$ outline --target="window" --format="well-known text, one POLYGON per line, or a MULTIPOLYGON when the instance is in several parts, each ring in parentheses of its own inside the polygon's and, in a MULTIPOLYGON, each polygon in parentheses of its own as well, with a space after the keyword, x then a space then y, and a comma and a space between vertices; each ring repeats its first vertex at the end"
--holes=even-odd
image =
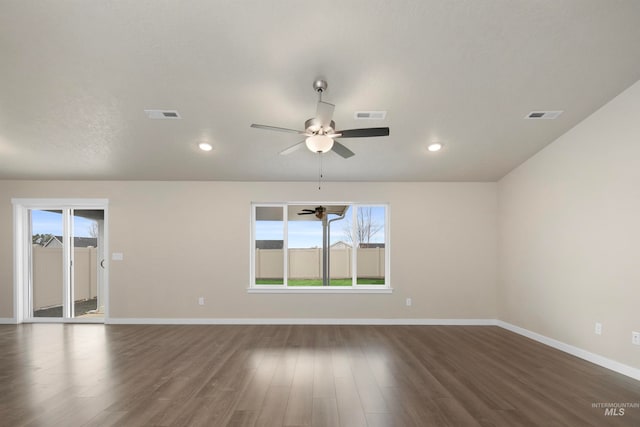
POLYGON ((257 291, 348 291, 353 290, 390 292, 389 276, 388 222, 389 208, 386 204, 325 203, 277 203, 277 204, 252 204, 251 273, 250 290, 257 291))

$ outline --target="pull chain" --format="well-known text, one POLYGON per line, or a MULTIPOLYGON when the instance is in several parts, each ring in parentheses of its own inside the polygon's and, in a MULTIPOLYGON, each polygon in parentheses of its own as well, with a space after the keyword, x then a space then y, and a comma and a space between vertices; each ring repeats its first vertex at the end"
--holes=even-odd
POLYGON ((323 174, 322 169, 323 171, 322 164, 322 153, 319 153, 319 171, 318 186, 318 190, 321 190, 321 184, 323 176, 323 174))

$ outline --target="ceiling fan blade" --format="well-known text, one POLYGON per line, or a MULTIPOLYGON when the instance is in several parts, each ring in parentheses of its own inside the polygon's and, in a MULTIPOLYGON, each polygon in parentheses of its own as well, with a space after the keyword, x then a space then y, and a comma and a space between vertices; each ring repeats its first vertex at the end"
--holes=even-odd
POLYGON ((302 146, 305 141, 303 140, 287 148, 286 148, 279 153, 281 155, 287 155, 297 150, 302 146))
POLYGON ((335 132, 341 134, 341 138, 348 138, 369 137, 388 136, 390 132, 388 127, 381 127, 377 128, 372 128, 354 129, 337 131, 335 132))
POLYGON ((335 105, 325 102, 319 100, 317 107, 316 117, 320 122, 323 127, 329 126, 331 122, 333 116, 335 105))
POLYGON ((355 155, 352 151, 342 144, 334 140, 334 143, 332 149, 335 153, 346 159, 351 157, 355 155))
POLYGON ((316 213, 315 211, 312 211, 308 212, 299 212, 298 215, 311 215, 316 213))
POLYGON ((249 127, 260 129, 276 131, 283 132, 301 134, 306 134, 306 131, 301 131, 297 130, 278 127, 264 125, 256 124, 251 124, 251 126, 249 127))

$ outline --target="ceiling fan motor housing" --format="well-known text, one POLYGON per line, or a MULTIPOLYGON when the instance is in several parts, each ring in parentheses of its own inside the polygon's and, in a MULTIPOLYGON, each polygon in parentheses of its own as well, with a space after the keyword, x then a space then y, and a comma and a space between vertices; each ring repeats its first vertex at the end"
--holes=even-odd
POLYGON ((335 122, 332 120, 329 125, 323 127, 320 120, 316 118, 312 118, 305 121, 305 130, 308 134, 312 134, 314 135, 319 134, 323 135, 328 134, 333 134, 335 131, 335 122))

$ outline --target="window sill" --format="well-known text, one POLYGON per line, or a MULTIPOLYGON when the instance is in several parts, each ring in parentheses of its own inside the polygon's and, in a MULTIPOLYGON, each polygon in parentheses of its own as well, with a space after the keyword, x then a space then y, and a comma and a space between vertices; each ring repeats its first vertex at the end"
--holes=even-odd
POLYGON ((364 287, 366 286, 351 287, 289 287, 261 285, 260 287, 251 287, 247 288, 247 293, 268 294, 335 294, 389 294, 393 293, 393 288, 386 287, 382 288, 378 287, 364 287))

